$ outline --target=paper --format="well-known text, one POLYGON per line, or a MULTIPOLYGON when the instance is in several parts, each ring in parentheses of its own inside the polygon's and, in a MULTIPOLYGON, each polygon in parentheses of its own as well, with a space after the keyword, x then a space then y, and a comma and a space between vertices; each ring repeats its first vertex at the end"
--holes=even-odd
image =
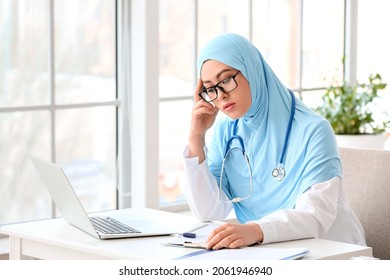
POLYGON ((195 248, 199 248, 202 250, 192 251, 175 259, 205 260, 280 260, 297 259, 309 253, 308 248, 275 248, 265 247, 261 245, 256 245, 237 249, 205 250, 205 242, 208 236, 213 230, 221 225, 220 223, 209 223, 207 224, 202 224, 195 228, 189 231, 196 234, 195 238, 191 238, 183 237, 183 235, 179 235, 163 244, 173 246, 181 246, 195 248))
POLYGON ((182 246, 194 248, 205 248, 207 238, 210 232, 222 224, 216 223, 210 223, 208 224, 202 224, 199 226, 195 228, 188 231, 188 232, 195 233, 197 237, 193 238, 190 238, 182 236, 184 235, 179 235, 165 243, 163 244, 165 245, 176 246, 182 246))
POLYGON ((243 248, 239 249, 233 249, 211 250, 201 250, 187 254, 175 259, 188 260, 285 260, 296 259, 301 257, 309 253, 309 250, 306 248, 288 248, 284 249, 280 248, 266 248, 259 245, 243 248))
MULTIPOLYGON (((194 238, 190 238, 184 237, 181 235, 178 236, 172 239, 165 243, 163 244, 167 245, 180 246, 184 246, 188 244, 205 244, 207 239, 207 236, 198 236, 198 235, 194 238)), ((189 245, 185 247, 198 247, 200 246, 194 246, 189 245)), ((204 247, 199 247, 202 248, 206 248, 204 247)))

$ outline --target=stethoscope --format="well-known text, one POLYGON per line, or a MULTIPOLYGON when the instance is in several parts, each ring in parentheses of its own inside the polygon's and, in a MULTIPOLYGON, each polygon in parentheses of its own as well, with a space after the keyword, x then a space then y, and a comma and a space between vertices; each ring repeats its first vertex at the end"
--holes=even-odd
POLYGON ((289 137, 291 132, 293 117, 294 119, 296 105, 295 102, 295 97, 292 91, 290 90, 289 90, 292 100, 291 110, 288 124, 286 132, 285 137, 284 145, 282 153, 278 166, 274 169, 273 168, 272 175, 273 177, 280 181, 285 177, 286 172, 283 166, 284 158, 286 153, 289 137))
MULTIPOLYGON (((233 134, 228 140, 226 144, 224 155, 221 168, 219 184, 219 197, 221 201, 228 202, 234 202, 236 203, 248 198, 251 196, 253 188, 253 177, 248 155, 246 153, 243 139, 237 134, 237 128, 238 118, 233 125, 233 134), (222 187, 223 174, 225 166, 225 162, 230 152, 236 149, 241 151, 245 159, 249 172, 250 185, 248 194, 242 197, 235 197, 227 201, 223 196, 222 187), (236 139, 240 143, 239 147, 230 148, 230 143, 236 139)), ((272 170, 272 175, 276 180, 281 181, 285 177, 286 173, 283 164, 288 144, 289 137, 291 133, 292 123, 295 113, 296 104, 295 99, 293 92, 289 90, 292 100, 291 110, 288 125, 286 131, 284 145, 280 159, 277 167, 272 170)))

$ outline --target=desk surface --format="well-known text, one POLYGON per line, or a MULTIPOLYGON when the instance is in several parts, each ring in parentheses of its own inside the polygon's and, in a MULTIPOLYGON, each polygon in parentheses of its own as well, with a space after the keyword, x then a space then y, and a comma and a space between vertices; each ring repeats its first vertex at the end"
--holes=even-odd
MULTIPOLYGON (((173 238, 172 236, 164 236, 107 240, 99 240, 74 227, 61 218, 3 226, 0 228, 0 232, 9 235, 10 245, 10 259, 21 259, 27 256, 40 259, 58 259, 62 260, 71 259, 133 259, 166 260, 173 259, 198 250, 189 248, 167 246, 162 244, 173 238)), ((372 248, 320 239, 304 239, 292 241, 261 245, 268 248, 308 248, 311 252, 302 259, 348 259, 361 256, 372 257, 372 248)), ((179 232, 185 232, 199 224, 195 217, 149 209, 124 209, 107 213, 120 218, 126 217, 131 212, 142 211, 143 216, 148 216, 162 223, 172 226, 179 232)))

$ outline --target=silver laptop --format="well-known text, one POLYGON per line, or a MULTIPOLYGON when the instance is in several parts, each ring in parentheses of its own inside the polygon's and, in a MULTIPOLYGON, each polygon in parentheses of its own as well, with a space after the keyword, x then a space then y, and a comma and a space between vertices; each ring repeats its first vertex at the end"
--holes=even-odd
POLYGON ((177 232, 169 228, 154 221, 148 220, 141 217, 126 217, 126 221, 119 221, 118 219, 108 216, 88 216, 63 170, 60 166, 33 156, 30 157, 48 190, 54 202, 65 220, 74 226, 97 238, 104 239, 138 237, 150 236, 167 235, 172 234, 177 232))

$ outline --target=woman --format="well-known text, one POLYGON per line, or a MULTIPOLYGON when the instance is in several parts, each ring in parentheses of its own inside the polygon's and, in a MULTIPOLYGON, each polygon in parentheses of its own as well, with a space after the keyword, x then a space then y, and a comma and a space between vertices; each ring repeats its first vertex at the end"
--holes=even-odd
POLYGON ((186 195, 193 214, 203 221, 224 219, 234 209, 237 218, 240 223, 225 223, 211 233, 207 241, 207 249, 238 248, 256 243, 267 243, 297 239, 315 237, 357 244, 365 245, 364 231, 360 223, 348 204, 342 185, 340 160, 333 132, 328 122, 303 104, 278 79, 267 64, 258 50, 248 40, 237 34, 227 34, 217 37, 208 43, 198 57, 198 68, 200 75, 195 91, 190 133, 188 146, 185 151, 186 195), (214 131, 210 144, 206 147, 205 133, 214 125, 214 131), (228 116, 217 121, 216 117, 219 111, 228 116))

